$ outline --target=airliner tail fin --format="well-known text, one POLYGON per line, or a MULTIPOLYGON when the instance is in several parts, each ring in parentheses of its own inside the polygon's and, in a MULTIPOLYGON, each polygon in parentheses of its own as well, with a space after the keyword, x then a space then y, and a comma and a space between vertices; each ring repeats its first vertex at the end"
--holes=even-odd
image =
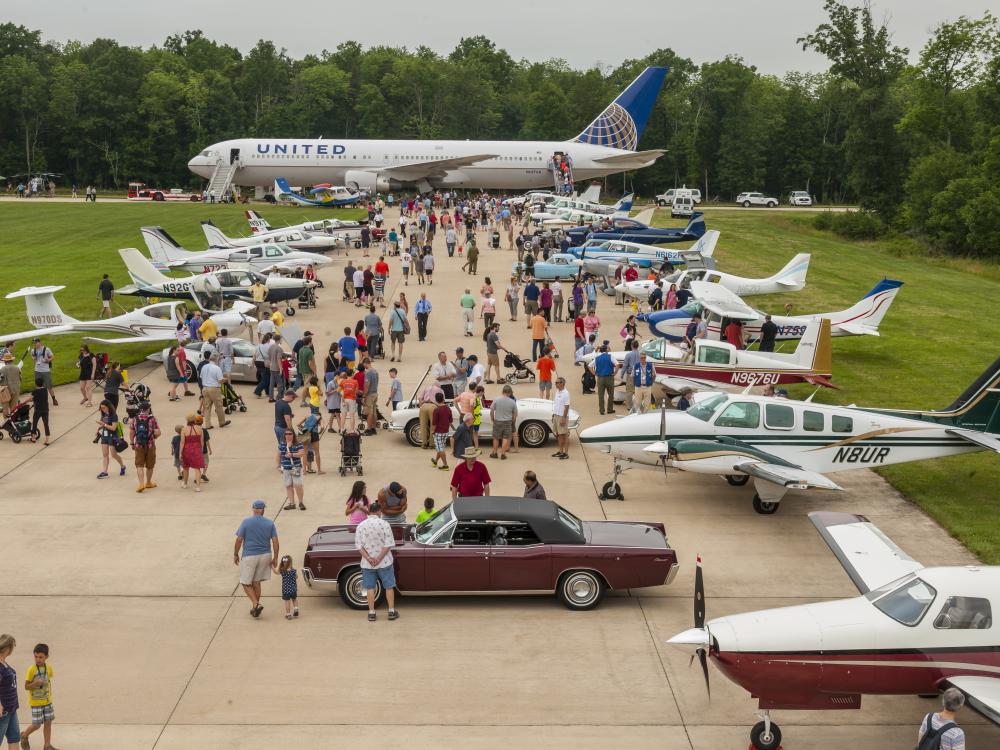
POLYGON ((665 67, 647 67, 602 113, 575 138, 577 142, 635 151, 669 69, 665 67))

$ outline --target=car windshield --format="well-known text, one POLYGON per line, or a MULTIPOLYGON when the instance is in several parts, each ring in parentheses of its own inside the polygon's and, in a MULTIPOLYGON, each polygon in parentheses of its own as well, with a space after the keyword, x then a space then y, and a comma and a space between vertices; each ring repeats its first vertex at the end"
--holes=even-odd
POLYGON ((574 515, 560 506, 556 506, 558 520, 564 525, 568 527, 577 535, 582 535, 583 531, 582 522, 574 515))
POLYGON ((420 543, 427 544, 444 528, 454 520, 454 513, 450 505, 417 527, 415 531, 416 540, 420 543))
POLYGON ((918 624, 932 604, 936 596, 936 590, 916 575, 904 579, 901 584, 897 581, 870 592, 866 596, 873 602, 875 607, 896 621, 908 626, 914 626, 918 624), (891 586, 896 586, 887 593, 885 591, 891 586))
POLYGON ((686 413, 703 421, 707 422, 717 410, 719 406, 727 401, 727 396, 724 394, 717 394, 706 399, 690 407, 686 413))

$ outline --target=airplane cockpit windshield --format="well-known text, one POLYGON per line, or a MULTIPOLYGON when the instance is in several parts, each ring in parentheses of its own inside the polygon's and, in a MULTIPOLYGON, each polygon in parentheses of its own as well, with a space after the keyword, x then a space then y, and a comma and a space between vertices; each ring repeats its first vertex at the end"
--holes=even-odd
POLYGON ((708 422, 721 405, 725 403, 728 399, 727 394, 717 394, 695 404, 690 407, 686 413, 703 421, 708 422))
POLYGON ((869 592, 865 597, 873 602, 874 606, 888 616, 904 625, 912 627, 918 625, 936 598, 937 590, 915 575, 910 575, 900 581, 896 581, 869 592))
MULTIPOLYGON (((175 306, 171 303, 166 303, 149 306, 144 310, 144 314, 149 317, 161 320, 175 320, 175 316, 173 311, 175 306)), ((184 309, 183 305, 176 306, 181 320, 183 320, 184 313, 184 309)))
POLYGON ((264 249, 264 256, 269 258, 274 257, 280 257, 289 254, 290 250, 282 246, 274 245, 267 245, 264 249))
POLYGON ((614 220, 614 227, 620 229, 636 229, 645 228, 645 225, 633 220, 620 218, 614 220))

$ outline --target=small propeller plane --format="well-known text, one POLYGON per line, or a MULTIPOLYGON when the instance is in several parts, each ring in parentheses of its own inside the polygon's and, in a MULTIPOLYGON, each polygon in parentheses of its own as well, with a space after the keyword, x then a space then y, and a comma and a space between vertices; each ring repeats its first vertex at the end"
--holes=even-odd
POLYGON ((307 206, 333 208, 355 205, 364 198, 363 194, 351 190, 345 186, 334 186, 330 184, 318 184, 312 187, 309 192, 311 199, 293 191, 284 178, 276 178, 274 194, 276 199, 288 201, 307 206))
POLYGON ((842 489, 825 475, 848 469, 869 468, 984 450, 1000 452, 1000 357, 948 407, 941 411, 914 411, 852 406, 838 406, 747 394, 716 394, 699 401, 686 411, 667 410, 631 415, 587 428, 580 433, 580 441, 613 456, 613 479, 604 485, 602 496, 611 499, 622 498, 618 477, 624 465, 635 464, 724 476, 731 485, 742 486, 752 478, 756 492, 752 501, 755 512, 772 515, 789 489, 842 489))
POLYGON ((544 210, 531 213, 531 220, 546 227, 577 226, 587 223, 598 222, 611 217, 628 217, 633 204, 633 194, 629 193, 610 207, 569 198, 563 198, 548 206, 544 210))
POLYGON ((570 249, 571 253, 580 258, 585 272, 602 277, 612 277, 618 266, 625 265, 669 271, 675 266, 694 262, 696 258, 700 258, 703 265, 710 268, 720 234, 719 230, 709 230, 689 248, 685 250, 675 250, 651 245, 613 240, 597 240, 589 241, 580 247, 570 249))
POLYGON ((244 248, 257 246, 264 242, 271 242, 287 246, 293 250, 317 253, 334 249, 343 244, 333 237, 323 234, 311 234, 296 230, 279 229, 268 232, 258 232, 249 237, 231 238, 227 236, 210 220, 202 220, 201 225, 210 248, 244 248))
MULTIPOLYGON (((685 270, 675 271, 659 279, 665 294, 672 283, 681 288, 695 281, 717 284, 737 295, 749 296, 799 291, 805 287, 811 256, 807 253, 797 254, 779 271, 773 275, 763 279, 752 279, 721 272, 710 267, 698 256, 689 257, 686 251, 683 255, 686 265, 685 270)), ((650 280, 637 280, 629 282, 622 282, 615 286, 615 291, 625 296, 645 301, 654 288, 656 281, 650 280)))
POLYGON ((840 710, 861 708, 862 695, 932 695, 954 686, 966 696, 966 704, 994 724, 1000 724, 1000 663, 992 617, 992 604, 1000 605, 1000 566, 959 566, 925 567, 904 552, 864 516, 834 512, 812 512, 808 516, 860 592, 858 597, 732 615, 707 621, 701 557, 695 570, 694 627, 669 639, 667 643, 697 656, 709 688, 708 658, 725 676, 757 698, 761 719, 750 732, 751 747, 760 750, 777 750, 781 742, 781 729, 770 717, 770 710, 840 710))
POLYGON ((644 244, 659 244, 692 241, 699 239, 705 232, 704 214, 700 210, 694 213, 685 227, 653 227, 648 223, 652 217, 652 209, 634 218, 622 217, 605 217, 596 228, 591 226, 575 227, 566 232, 572 246, 582 245, 586 240, 619 240, 644 244))
MULTIPOLYGON (((719 284, 695 280, 689 287, 695 298, 681 308, 638 314, 637 320, 646 322, 652 334, 677 342, 684 339, 687 327, 695 313, 708 317, 708 338, 721 339, 723 319, 743 321, 748 342, 759 339, 766 314, 747 305, 739 296, 719 284)), ((834 337, 861 335, 879 336, 878 327, 904 282, 884 278, 856 304, 843 311, 793 316, 772 316, 772 320, 778 327, 777 340, 792 340, 801 338, 810 320, 827 317, 831 322, 831 333, 834 337)))
POLYGON ((359 241, 361 229, 368 223, 367 219, 360 221, 342 220, 334 218, 330 218, 317 221, 305 222, 276 229, 255 210, 250 209, 245 211, 252 235, 266 235, 273 231, 297 231, 314 234, 324 234, 333 235, 339 239, 346 245, 348 241, 359 241))
POLYGON ((236 248, 213 248, 206 251, 194 252, 183 249, 162 227, 141 227, 142 234, 154 264, 165 270, 186 271, 196 273, 207 273, 231 268, 239 270, 249 268, 259 271, 265 271, 275 268, 293 270, 299 268, 306 269, 310 264, 318 268, 333 263, 332 259, 317 253, 294 251, 282 245, 260 240, 256 246, 236 248))
MULTIPOLYGON (((184 322, 185 304, 179 301, 160 303, 141 307, 119 316, 88 321, 80 321, 64 313, 54 298, 55 293, 66 287, 60 286, 26 287, 6 295, 6 299, 24 298, 28 319, 34 330, 0 335, 0 341, 15 341, 45 335, 100 332, 104 331, 122 335, 116 339, 87 336, 83 340, 106 344, 127 344, 176 340, 177 325, 184 322)), ((210 315, 220 329, 227 329, 233 336, 247 329, 257 320, 247 315, 255 306, 244 302, 236 302, 229 310, 210 315)))
MULTIPOLYGON (((299 278, 274 275, 266 276, 252 270, 229 269, 184 277, 167 277, 160 272, 135 247, 118 250, 134 284, 116 289, 117 294, 180 299, 193 299, 203 310, 215 312, 221 310, 225 299, 252 299, 250 287, 258 280, 267 288, 266 302, 289 302, 301 296, 306 290, 317 286, 317 282, 299 278)), ((288 305, 293 315, 295 309, 288 305)))

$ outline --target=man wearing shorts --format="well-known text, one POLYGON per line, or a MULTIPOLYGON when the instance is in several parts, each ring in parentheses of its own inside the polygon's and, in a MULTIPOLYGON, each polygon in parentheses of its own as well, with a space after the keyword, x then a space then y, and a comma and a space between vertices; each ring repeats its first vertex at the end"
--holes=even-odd
POLYGON ((357 526, 355 534, 355 545, 361 554, 362 585, 365 590, 368 606, 368 620, 373 623, 376 619, 375 606, 375 597, 377 585, 380 581, 386 593, 389 610, 388 618, 393 621, 399 617, 394 605, 395 583, 392 549, 396 544, 390 524, 381 518, 382 509, 378 501, 370 504, 368 517, 357 526))
POLYGON ((393 303, 393 308, 390 313, 389 327, 390 333, 391 353, 390 361, 401 361, 403 350, 403 346, 405 339, 405 329, 407 321, 405 312, 397 301, 393 303), (395 351, 398 343, 398 353, 395 351))
POLYGON ((141 493, 147 489, 152 489, 158 486, 153 480, 153 472, 156 461, 156 447, 155 440, 160 437, 161 433, 158 423, 151 413, 151 407, 149 401, 140 401, 138 416, 129 420, 130 434, 130 442, 133 449, 138 483, 136 492, 141 493))
POLYGON ((377 405, 379 382, 379 374, 373 365, 370 359, 366 357, 363 361, 364 373, 363 408, 363 412, 366 418, 366 428, 364 435, 376 435, 377 405))
POLYGON ((259 618, 263 607, 260 603, 261 593, 261 581, 270 579, 272 569, 276 569, 279 561, 279 543, 277 531, 274 522, 263 516, 266 505, 263 500, 255 500, 252 505, 252 515, 244 519, 237 530, 234 551, 234 563, 239 568, 241 584, 252 605, 250 612, 252 617, 259 618), (242 560, 240 555, 242 546, 242 560))
POLYGON ((560 376, 555 380, 556 388, 552 404, 552 420, 553 430, 558 440, 559 450, 552 456, 563 460, 568 458, 568 439, 569 435, 568 420, 570 405, 570 397, 565 384, 565 378, 560 376))
POLYGON ((34 372, 36 382, 41 379, 41 385, 48 390, 52 400, 52 404, 57 406, 58 402, 54 394, 51 369, 51 364, 54 357, 52 350, 43 344, 40 338, 36 337, 32 339, 32 348, 30 352, 34 363, 34 372))
POLYGON ((114 285, 110 280, 108 274, 103 274, 102 280, 99 284, 99 297, 102 303, 102 307, 100 313, 100 318, 108 318, 112 317, 111 310, 111 302, 114 291, 114 285))
POLYGON ((505 385, 502 390, 502 396, 493 401, 490 408, 492 425, 492 447, 491 458, 498 458, 498 447, 500 451, 499 458, 506 461, 517 416, 517 403, 513 396, 513 391, 511 385, 505 385))
POLYGON ((535 362, 538 375, 538 383, 541 398, 548 399, 552 398, 552 376, 556 369, 556 364, 550 353, 548 347, 541 357, 535 362))
POLYGON ((440 392, 435 395, 435 407, 431 416, 435 454, 431 461, 432 465, 441 470, 448 470, 447 455, 448 438, 451 431, 452 421, 451 407, 445 403, 444 394, 440 392))

